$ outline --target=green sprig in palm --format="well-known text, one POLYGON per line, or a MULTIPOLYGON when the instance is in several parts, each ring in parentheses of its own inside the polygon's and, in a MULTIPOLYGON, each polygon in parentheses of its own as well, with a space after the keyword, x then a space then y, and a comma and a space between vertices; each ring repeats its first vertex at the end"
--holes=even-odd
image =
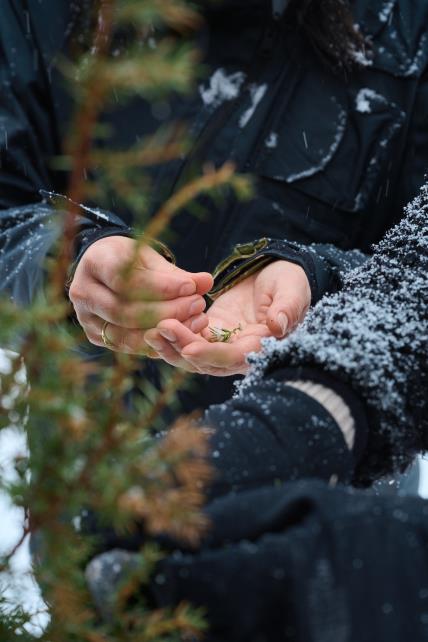
POLYGON ((275 261, 219 296, 205 315, 204 327, 188 327, 174 319, 162 321, 155 330, 148 331, 145 336, 145 340, 164 360, 173 365, 194 372, 216 376, 228 376, 245 373, 248 368, 246 355, 251 352, 259 351, 262 339, 269 336, 282 337, 291 331, 303 318, 310 304, 310 289, 308 280, 301 267, 285 261, 275 261), (221 341, 212 342, 212 328, 227 329, 230 333, 227 342, 221 341), (231 332, 239 327, 241 331, 231 332))

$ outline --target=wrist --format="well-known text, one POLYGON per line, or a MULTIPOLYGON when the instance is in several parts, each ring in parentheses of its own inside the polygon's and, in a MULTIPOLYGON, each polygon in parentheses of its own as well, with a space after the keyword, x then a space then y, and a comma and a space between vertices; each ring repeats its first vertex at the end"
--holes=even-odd
POLYGON ((339 427, 344 437, 348 449, 352 451, 355 444, 355 421, 350 408, 342 396, 330 387, 311 380, 300 379, 290 381, 286 379, 285 384, 304 393, 322 405, 335 421, 339 427))
POLYGON ((318 286, 314 261, 311 251, 303 246, 276 239, 263 238, 253 242, 235 246, 233 252, 217 266, 213 273, 214 279, 214 286, 207 296, 212 302, 222 294, 242 281, 271 263, 280 260, 295 264, 301 267, 304 271, 308 280, 311 293, 311 303, 316 302, 319 298, 318 286))

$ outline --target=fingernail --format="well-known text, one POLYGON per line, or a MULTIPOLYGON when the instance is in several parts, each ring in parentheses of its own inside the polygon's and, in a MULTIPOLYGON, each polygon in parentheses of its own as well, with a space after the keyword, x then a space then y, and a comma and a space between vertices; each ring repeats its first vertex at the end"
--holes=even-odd
POLYGON ((160 329, 159 327, 159 333, 167 340, 171 342, 176 342, 177 340, 176 334, 171 331, 172 330, 160 329))
POLYGON ((146 338, 146 343, 153 349, 157 351, 159 351, 163 350, 164 346, 161 342, 154 340, 147 340, 146 338))
POLYGON ((199 314, 205 309, 205 303, 204 299, 200 298, 197 298, 199 299, 195 301, 190 305, 189 312, 189 316, 191 316, 199 314))
POLYGON ((288 326, 288 320, 287 316, 283 313, 279 313, 278 318, 278 322, 280 326, 283 337, 286 334, 288 326))
POLYGON ((196 284, 193 282, 188 282, 181 287, 179 291, 179 295, 182 296, 189 296, 195 293, 196 291, 196 284))

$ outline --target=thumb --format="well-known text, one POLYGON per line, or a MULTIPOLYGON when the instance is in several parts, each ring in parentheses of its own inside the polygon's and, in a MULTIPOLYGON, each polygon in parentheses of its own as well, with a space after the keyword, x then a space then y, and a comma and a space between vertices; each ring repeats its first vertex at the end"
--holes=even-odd
POLYGON ((309 282, 304 271, 301 267, 285 261, 278 261, 269 265, 262 270, 257 280, 257 289, 260 290, 259 299, 265 304, 259 308, 265 310, 264 319, 271 334, 277 338, 281 338, 292 332, 305 315, 311 301, 309 282))
POLYGON ((277 292, 273 296, 273 301, 266 314, 266 321, 268 328, 272 335, 278 338, 284 337, 292 331, 297 326, 304 314, 304 304, 297 297, 277 292))
POLYGON ((206 272, 198 272, 196 273, 187 271, 172 264, 167 262, 169 267, 160 271, 165 271, 165 270, 173 272, 175 276, 179 276, 183 278, 187 282, 193 283, 195 290, 195 294, 203 295, 210 291, 213 286, 214 281, 212 275, 206 272))
POLYGON ((196 293, 202 295, 206 294, 208 292, 212 289, 214 282, 212 275, 206 272, 193 273, 189 272, 189 276, 193 279, 196 285, 196 293))
POLYGON ((189 292, 189 294, 196 293, 202 295, 207 293, 213 286, 213 277, 208 272, 201 272, 193 273, 180 268, 169 261, 157 251, 149 246, 144 246, 140 254, 144 267, 161 272, 174 272, 174 276, 178 276, 182 277, 184 283, 190 284, 193 282, 195 286, 194 292, 189 292))

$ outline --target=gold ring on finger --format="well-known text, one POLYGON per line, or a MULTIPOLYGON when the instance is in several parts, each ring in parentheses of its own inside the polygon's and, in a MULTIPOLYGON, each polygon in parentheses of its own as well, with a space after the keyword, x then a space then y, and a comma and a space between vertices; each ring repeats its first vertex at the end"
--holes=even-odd
POLYGON ((105 347, 108 348, 114 348, 116 347, 106 334, 106 330, 109 323, 108 321, 105 321, 102 328, 101 333, 101 337, 105 347))

